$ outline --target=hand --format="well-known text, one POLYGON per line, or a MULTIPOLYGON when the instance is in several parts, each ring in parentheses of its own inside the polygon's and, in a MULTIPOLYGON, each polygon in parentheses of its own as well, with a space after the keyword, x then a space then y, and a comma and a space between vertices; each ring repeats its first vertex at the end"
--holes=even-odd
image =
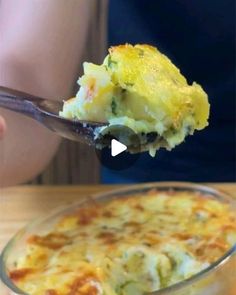
POLYGON ((3 138, 6 130, 6 124, 4 119, 2 119, 4 118, 0 116, 0 140, 3 138))

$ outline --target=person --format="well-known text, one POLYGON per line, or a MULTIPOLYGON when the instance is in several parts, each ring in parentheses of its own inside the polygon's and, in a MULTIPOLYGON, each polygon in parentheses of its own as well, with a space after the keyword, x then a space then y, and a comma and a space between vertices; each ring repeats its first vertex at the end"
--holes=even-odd
MULTIPOLYGON (((236 177, 235 170, 235 92, 234 83, 235 79, 234 58, 235 49, 234 40, 234 1, 215 0, 214 5, 205 1, 201 2, 178 0, 169 1, 117 0, 110 0, 109 11, 109 46, 125 43, 149 43, 155 45, 164 53, 171 58, 190 82, 195 80, 200 83, 209 95, 211 106, 211 114, 208 128, 186 139, 185 143, 177 147, 172 152, 160 151, 154 159, 143 153, 136 164, 124 171, 114 171, 102 167, 102 181, 106 183, 120 183, 165 180, 206 181, 234 181, 236 177)), ((72 0, 68 1, 60 0, 45 1, 29 0, 16 1, 12 0, 2 0, 0 10, 0 46, 0 84, 47 97, 57 97, 66 98, 70 96, 78 70, 90 21, 91 3, 101 3, 102 1, 86 1, 72 0), (15 27, 19 28, 16 32, 15 27)), ((42 171, 55 152, 60 140, 34 123, 16 115, 0 111, 6 121, 7 129, 4 146, 4 164, 0 167, 2 183, 21 182, 42 171), (27 156, 22 157, 23 151, 27 151, 27 156), (37 156, 43 154, 43 159, 37 156)), ((104 43, 102 38, 96 44, 96 48, 104 43)), ((102 11, 98 6, 97 12, 102 11)), ((6 129, 2 123, 2 130, 6 129)))
POLYGON ((4 118, 0 116, 0 139, 2 139, 6 131, 6 124, 4 118))
MULTIPOLYGON (((71 96, 84 59, 96 59, 104 57, 106 44, 105 37, 106 0, 99 1, 95 0, 86 1, 82 0, 52 0, 48 1, 34 0, 0 0, 0 85, 30 93, 42 97, 54 99, 65 99, 71 96)), ((5 138, 0 141, 0 185, 5 186, 24 182, 31 179, 42 171, 53 157, 60 143, 60 138, 37 123, 21 115, 0 108, 0 138, 5 138)))

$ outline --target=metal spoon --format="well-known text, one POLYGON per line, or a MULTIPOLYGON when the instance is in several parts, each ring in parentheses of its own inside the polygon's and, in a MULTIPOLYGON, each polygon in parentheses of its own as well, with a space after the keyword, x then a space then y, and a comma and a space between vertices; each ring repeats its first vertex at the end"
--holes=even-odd
POLYGON ((39 122, 62 137, 81 142, 91 145, 95 145, 94 133, 97 127, 106 127, 107 123, 91 122, 79 120, 69 120, 59 116, 58 113, 62 110, 63 102, 40 98, 33 95, 16 90, 0 86, 0 107, 16 112, 20 113, 33 119, 39 122))

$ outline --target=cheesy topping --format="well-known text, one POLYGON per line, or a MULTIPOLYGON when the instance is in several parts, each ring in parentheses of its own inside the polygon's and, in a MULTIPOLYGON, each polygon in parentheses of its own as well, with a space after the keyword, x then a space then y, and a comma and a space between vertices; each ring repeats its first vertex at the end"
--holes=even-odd
POLYGON ((146 193, 112 200, 104 204, 93 203, 61 218, 52 231, 44 235, 33 235, 27 241, 26 253, 16 259, 15 268, 9 272, 9 276, 19 288, 31 295, 142 295, 163 288, 190 277, 207 267, 219 258, 231 247, 236 243, 236 217, 235 212, 231 212, 227 203, 222 203, 209 196, 202 195, 198 193, 169 191, 165 192, 152 190, 146 193))
MULTIPOLYGON (((209 106, 207 95, 204 91, 201 86, 194 82, 192 85, 188 85, 187 81, 176 66, 163 54, 153 47, 148 45, 131 45, 127 44, 110 48, 109 53, 102 65, 97 65, 90 63, 84 63, 84 74, 78 81, 80 89, 75 98, 73 98, 65 102, 61 116, 71 119, 80 119, 90 121, 107 122, 111 125, 123 125, 129 127, 138 134, 147 134, 146 142, 142 146, 142 151, 149 150, 153 156, 156 150, 162 147, 170 149, 183 142, 187 135, 193 134, 194 130, 200 130, 208 126, 209 106), (150 134, 155 135, 150 142, 150 134)), ((102 129, 98 129, 98 133, 102 131, 102 129)))

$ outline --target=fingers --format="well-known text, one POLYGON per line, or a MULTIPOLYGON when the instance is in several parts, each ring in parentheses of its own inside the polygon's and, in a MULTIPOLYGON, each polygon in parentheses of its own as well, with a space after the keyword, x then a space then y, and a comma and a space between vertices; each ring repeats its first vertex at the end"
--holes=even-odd
POLYGON ((3 138, 6 131, 6 124, 4 119, 2 119, 4 118, 0 116, 0 140, 3 138))

